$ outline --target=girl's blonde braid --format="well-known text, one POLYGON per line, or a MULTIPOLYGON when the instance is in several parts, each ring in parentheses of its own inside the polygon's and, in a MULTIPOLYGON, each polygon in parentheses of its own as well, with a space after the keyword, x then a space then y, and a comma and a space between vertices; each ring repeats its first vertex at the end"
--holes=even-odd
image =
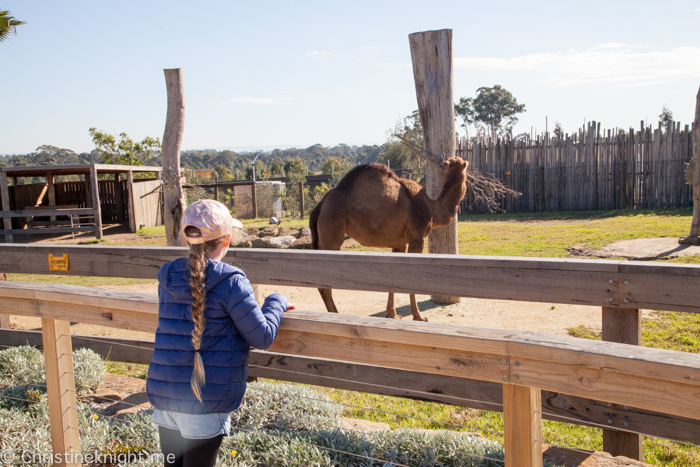
MULTIPOLYGON (((205 311, 206 293, 205 283, 208 260, 207 255, 215 250, 222 244, 226 236, 216 239, 208 241, 202 244, 189 244, 190 254, 188 260, 188 265, 190 274, 188 282, 191 290, 192 300, 191 311, 195 327, 192 332, 192 342, 195 352, 193 373, 191 379, 191 387, 198 400, 202 403, 201 386, 205 386, 205 368, 199 352, 206 323, 205 311)), ((185 230, 187 237, 201 237, 201 231, 195 227, 189 225, 185 230)))
POLYGON ((191 386, 194 393, 198 400, 202 403, 201 392, 201 386, 205 385, 205 374, 204 365, 199 351, 201 344, 202 337, 206 323, 206 318, 204 313, 206 296, 205 281, 205 274, 207 263, 207 259, 205 255, 206 249, 205 244, 198 244, 194 245, 190 245, 190 252, 188 264, 190 273, 189 284, 193 300, 191 310, 195 326, 192 332, 192 343, 195 351, 194 360, 194 368, 191 380, 191 386))

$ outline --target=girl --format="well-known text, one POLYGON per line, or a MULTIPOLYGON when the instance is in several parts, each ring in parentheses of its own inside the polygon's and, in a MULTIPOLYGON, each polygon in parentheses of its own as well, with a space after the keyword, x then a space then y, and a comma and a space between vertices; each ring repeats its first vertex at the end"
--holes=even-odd
POLYGON ((234 232, 237 236, 243 224, 232 218, 224 204, 211 200, 201 200, 187 207, 182 220, 183 232, 190 249, 189 257, 167 263, 159 270, 159 321, 155 339, 155 346, 148 372, 147 391, 150 403, 154 408, 153 421, 158 427, 165 466, 214 466, 223 436, 230 433, 230 413, 238 408, 246 390, 248 350, 250 346, 265 350, 276 337, 284 311, 295 307, 282 294, 273 294, 267 297, 261 309, 256 302, 251 284, 241 270, 221 261, 226 254, 234 232))

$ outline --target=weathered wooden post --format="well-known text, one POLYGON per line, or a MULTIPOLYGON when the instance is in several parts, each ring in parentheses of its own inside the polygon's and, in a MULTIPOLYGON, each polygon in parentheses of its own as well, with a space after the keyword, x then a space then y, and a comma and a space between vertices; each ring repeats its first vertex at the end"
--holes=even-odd
POLYGON ((181 220, 186 204, 185 196, 180 181, 180 152, 184 127, 185 106, 184 101, 184 83, 181 69, 164 69, 167 92, 167 115, 162 150, 164 209, 164 220, 167 244, 171 246, 185 246, 181 233, 181 220))
MULTIPOLYGON (((53 173, 49 172, 46 174, 47 182, 47 193, 49 204, 49 206, 54 207, 56 206, 55 189, 54 181, 55 182, 53 173)), ((56 216, 50 216, 50 221, 56 221, 56 216)))
MULTIPOLYGON (((0 193, 2 204, 2 209, 4 213, 8 213, 11 210, 9 194, 9 189, 7 175, 1 168, 0 171, 0 193)), ((6 232, 5 237, 5 243, 13 243, 13 236, 11 232, 12 226, 11 217, 3 217, 3 226, 6 232)))
MULTIPOLYGON (((446 159, 454 156, 456 146, 454 116, 454 105, 452 81, 452 30, 444 30, 420 32, 409 35, 409 39, 417 98, 421 121, 423 128, 425 149, 432 154, 446 159)), ((428 238, 429 253, 450 254, 458 254, 458 234, 457 217, 455 216, 450 225, 432 230, 428 238)), ((439 196, 444 180, 444 173, 430 163, 427 167, 426 182, 428 196, 435 199, 439 196)), ((460 297, 438 295, 431 295, 431 301, 444 304, 459 303, 460 297)))
POLYGON ((54 459, 54 465, 62 467, 81 466, 79 433, 77 415, 77 410, 70 329, 70 323, 66 321, 42 318, 42 336, 44 351, 46 371, 46 380, 50 420, 51 440, 54 459))
POLYGON ((541 389, 504 383, 503 391, 504 435, 505 467, 542 467, 543 461, 541 442, 542 435, 541 414, 541 389))
POLYGON ((254 179, 251 185, 251 196, 252 202, 253 218, 257 220, 258 214, 257 196, 256 191, 256 183, 254 179))
POLYGON ((304 201, 304 184, 303 180, 298 182, 299 195, 300 217, 302 220, 304 217, 305 210, 304 201))
POLYGON ((102 239, 103 237, 101 214, 101 208, 99 194, 99 188, 96 168, 94 164, 92 164, 89 175, 90 181, 91 196, 94 213, 95 225, 96 231, 95 233, 96 239, 102 239))
POLYGON ((693 124, 693 131, 692 135, 693 143, 693 182, 692 186, 693 198, 693 214, 689 236, 680 238, 679 243, 684 244, 700 244, 700 152, 700 89, 699 89, 696 100, 695 118, 693 124))
MULTIPOLYGON (((641 346, 642 340, 641 311, 637 309, 623 309, 612 307, 602 307, 602 340, 641 346)), ((643 460, 642 444, 642 436, 637 434, 603 429, 603 450, 614 456, 625 456, 637 460, 643 460)))
POLYGON ((128 211, 129 227, 131 232, 137 232, 137 225, 135 209, 133 171, 129 170, 127 173, 128 200, 128 211))

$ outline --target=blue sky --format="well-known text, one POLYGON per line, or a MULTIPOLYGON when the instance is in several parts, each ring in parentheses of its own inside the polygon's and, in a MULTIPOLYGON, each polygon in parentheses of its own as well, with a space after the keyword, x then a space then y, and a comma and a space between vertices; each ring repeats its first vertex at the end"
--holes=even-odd
POLYGON ((478 87, 501 84, 528 108, 514 132, 543 131, 547 116, 550 130, 558 120, 567 132, 575 131, 585 120, 599 120, 603 128, 638 126, 641 119, 656 122, 664 103, 684 125, 692 121, 700 79, 700 0, 675 1, 503 2, 441 1, 197 1, 19 1, 2 2, 1 7, 25 22, 9 40, 0 44, 0 84, 4 92, 0 117, 0 154, 26 153, 45 143, 84 152, 93 148, 87 129, 93 127, 114 134, 124 132, 139 140, 148 135, 162 137, 167 110, 163 68, 183 68, 185 86, 186 117, 183 149, 235 147, 261 148, 340 144, 381 144, 397 120, 417 108, 408 41, 409 33, 443 28, 453 29, 454 96, 473 96, 478 87))

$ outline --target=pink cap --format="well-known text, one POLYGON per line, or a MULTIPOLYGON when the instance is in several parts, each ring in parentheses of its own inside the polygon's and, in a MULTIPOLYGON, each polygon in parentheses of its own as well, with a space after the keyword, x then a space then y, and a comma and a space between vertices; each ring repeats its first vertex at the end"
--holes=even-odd
POLYGON ((205 199, 193 203, 186 208, 184 214, 182 222, 183 233, 189 244, 200 244, 208 241, 217 239, 230 233, 233 228, 243 228, 242 223, 232 217, 227 207, 221 203, 217 201, 209 199, 205 199), (189 226, 197 227, 201 232, 202 237, 191 237, 184 233, 184 229, 189 226))

